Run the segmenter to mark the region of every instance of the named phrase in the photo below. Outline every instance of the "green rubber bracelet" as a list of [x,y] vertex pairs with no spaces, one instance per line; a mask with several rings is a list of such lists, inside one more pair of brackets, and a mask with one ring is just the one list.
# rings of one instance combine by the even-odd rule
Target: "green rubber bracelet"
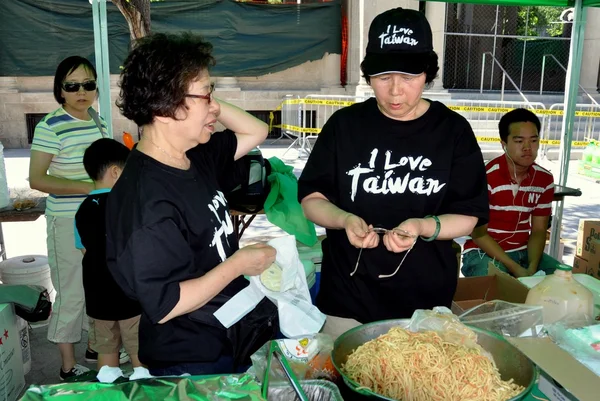
[[438,217],[433,215],[427,215],[429,216],[425,216],[425,218],[432,218],[435,220],[436,226],[434,234],[431,237],[427,238],[420,236],[421,239],[426,242],[431,242],[437,239],[441,229],[441,223]]

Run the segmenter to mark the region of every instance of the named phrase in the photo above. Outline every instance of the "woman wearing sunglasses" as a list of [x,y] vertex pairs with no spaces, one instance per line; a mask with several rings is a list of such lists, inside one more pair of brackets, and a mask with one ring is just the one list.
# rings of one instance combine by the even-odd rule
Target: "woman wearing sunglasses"
[[54,80],[54,96],[60,107],[43,118],[35,128],[31,151],[29,175],[30,187],[48,193],[46,205],[48,259],[51,271],[52,283],[57,292],[48,330],[48,340],[58,344],[62,360],[60,375],[61,380],[85,373],[88,369],[76,363],[73,344],[80,341],[84,315],[84,292],[82,282],[82,254],[74,246],[74,216],[81,202],[94,187],[85,170],[82,161],[85,149],[93,142],[107,135],[106,124],[91,107],[97,96],[96,85],[97,75],[93,65],[86,59],[78,56],[71,56],[62,61],[57,68]]
[[[108,197],[107,210],[107,264],[115,280],[127,295],[139,301],[142,311],[139,328],[139,358],[155,376],[171,375],[232,373],[242,358],[225,328],[213,317],[213,312],[226,300],[248,285],[243,275],[259,275],[275,260],[275,249],[260,243],[239,249],[222,184],[226,170],[230,172],[235,161],[265,140],[269,126],[248,113],[214,96],[209,69],[214,63],[211,44],[192,34],[154,34],[140,40],[124,62],[120,83],[121,93],[117,103],[123,115],[143,128],[143,136],[130,155],[121,176]],[[265,338],[260,336],[259,347],[272,336],[268,332]],[[265,309],[270,304],[275,315],[277,309],[266,299]],[[216,132],[219,123],[228,130]],[[243,320],[232,327],[236,332]],[[270,329],[267,323],[260,329]],[[252,313],[261,309],[260,303]]]

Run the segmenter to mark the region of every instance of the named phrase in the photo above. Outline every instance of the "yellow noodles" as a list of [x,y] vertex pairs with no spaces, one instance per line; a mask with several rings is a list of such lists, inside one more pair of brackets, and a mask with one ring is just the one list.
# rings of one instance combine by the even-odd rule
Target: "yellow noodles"
[[500,375],[492,361],[485,356],[480,346],[472,348],[445,341],[435,332],[431,331],[414,333],[401,328],[395,327],[385,334],[358,347],[349,357],[343,369],[347,376],[362,386],[387,397],[398,400],[411,401],[505,401],[519,394],[524,388],[514,383],[501,380]]

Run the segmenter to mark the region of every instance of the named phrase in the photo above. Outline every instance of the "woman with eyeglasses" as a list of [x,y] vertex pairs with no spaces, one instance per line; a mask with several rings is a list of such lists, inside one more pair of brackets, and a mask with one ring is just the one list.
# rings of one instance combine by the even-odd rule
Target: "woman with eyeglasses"
[[[212,315],[222,304],[248,285],[243,275],[258,275],[275,261],[275,249],[262,243],[240,249],[222,187],[224,172],[231,170],[233,163],[266,139],[268,126],[244,111],[215,97],[209,69],[214,63],[211,44],[192,34],[155,34],[139,40],[125,61],[120,80],[121,94],[117,103],[123,115],[143,128],[142,138],[131,154],[120,178],[108,197],[107,212],[107,264],[116,281],[128,296],[139,301],[142,309],[139,331],[139,358],[153,375],[208,374],[233,373],[240,360],[233,334],[239,335],[241,321],[228,330]],[[272,337],[274,326],[265,321],[261,333],[255,333],[261,345]],[[273,304],[265,300],[266,304],[259,304],[255,310],[264,307],[277,314]],[[226,131],[216,132],[219,123],[225,127]]]
[[97,96],[96,73],[94,66],[86,59],[78,56],[71,56],[62,61],[57,68],[54,80],[54,96],[60,107],[43,118],[35,128],[31,149],[29,176],[30,187],[48,194],[46,205],[48,261],[50,266],[52,283],[57,292],[48,329],[48,340],[58,345],[62,360],[60,375],[61,380],[80,375],[89,370],[76,362],[73,344],[81,340],[84,312],[84,293],[82,281],[82,253],[74,246],[74,216],[80,204],[94,186],[84,168],[82,160],[84,152],[91,143],[108,135],[106,122],[93,110],[92,105]]

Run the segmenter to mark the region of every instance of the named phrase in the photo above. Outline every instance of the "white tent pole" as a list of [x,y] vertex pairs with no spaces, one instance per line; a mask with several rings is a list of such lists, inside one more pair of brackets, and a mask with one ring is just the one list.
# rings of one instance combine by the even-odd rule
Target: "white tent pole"
[[[572,32],[570,47],[569,58],[565,82],[565,104],[564,113],[561,131],[561,140],[559,160],[560,168],[559,185],[566,186],[567,182],[575,114],[579,88],[579,83],[582,58],[585,26],[587,9],[583,7],[583,0],[575,0],[574,8]],[[560,244],[560,238],[564,205],[564,201],[558,201],[554,205],[549,254],[557,259]]]
[[92,5],[93,13],[94,39],[96,68],[98,75],[99,105],[99,114],[106,120],[110,137],[113,137],[112,126],[112,114],[110,90],[110,75],[108,47],[108,32],[106,6],[106,0],[89,0]]

